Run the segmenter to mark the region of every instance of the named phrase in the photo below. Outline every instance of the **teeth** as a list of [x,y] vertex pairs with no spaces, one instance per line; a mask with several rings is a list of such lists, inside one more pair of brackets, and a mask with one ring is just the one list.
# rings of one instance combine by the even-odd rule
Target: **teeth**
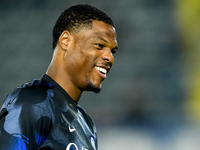
[[103,68],[99,67],[95,67],[95,68],[104,74],[107,74],[107,70]]

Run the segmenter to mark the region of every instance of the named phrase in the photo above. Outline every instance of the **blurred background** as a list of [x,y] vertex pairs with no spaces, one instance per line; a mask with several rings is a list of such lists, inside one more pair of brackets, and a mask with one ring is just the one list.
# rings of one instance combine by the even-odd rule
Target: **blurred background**
[[90,114],[97,126],[99,139],[99,150],[200,150],[200,43],[200,0],[194,0],[109,0],[43,0],[0,0],[0,104],[2,104],[5,98],[14,88],[31,79],[42,77],[46,70],[50,62],[52,54],[52,29],[56,20],[62,11],[72,5],[80,3],[87,3],[96,6],[108,14],[114,21],[117,28],[119,49],[115,57],[115,63],[112,70],[103,84],[103,88],[101,94],[96,94],[89,92],[85,92],[82,97],[79,104]]

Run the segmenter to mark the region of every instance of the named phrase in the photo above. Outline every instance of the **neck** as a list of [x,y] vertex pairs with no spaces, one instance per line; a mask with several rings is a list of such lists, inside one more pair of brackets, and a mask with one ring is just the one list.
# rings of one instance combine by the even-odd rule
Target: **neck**
[[79,100],[82,94],[82,91],[73,86],[73,84],[70,84],[72,83],[68,81],[63,79],[61,75],[60,77],[58,71],[55,75],[52,71],[51,73],[51,66],[50,66],[47,71],[46,74],[49,76],[56,82],[69,94],[72,99],[78,103]]
[[[78,102],[82,94],[82,90],[81,90],[75,86],[69,77],[64,69],[63,63],[64,64],[60,58],[63,58],[61,57],[57,57],[59,55],[63,55],[56,52],[53,52],[57,54],[54,54],[53,57],[53,58],[46,72],[47,75],[49,76],[61,86],[70,96],[74,101]],[[55,57],[54,57],[55,55],[57,56]]]

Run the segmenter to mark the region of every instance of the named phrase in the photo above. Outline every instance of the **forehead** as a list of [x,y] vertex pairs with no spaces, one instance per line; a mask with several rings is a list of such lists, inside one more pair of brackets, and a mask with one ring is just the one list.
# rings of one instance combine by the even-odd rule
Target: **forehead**
[[92,28],[86,28],[82,30],[81,35],[84,36],[85,40],[87,39],[94,40],[102,40],[107,41],[107,42],[115,45],[116,47],[117,45],[117,36],[115,28],[110,25],[107,24],[101,21],[98,21],[94,20],[93,22],[92,20]]
[[117,36],[116,31],[114,27],[105,23],[101,21],[97,21],[95,19],[92,23],[92,30],[93,30],[95,34],[100,34],[109,36],[113,36],[115,39]]
[[92,28],[93,34],[92,32],[91,37],[93,37],[93,39],[102,40],[112,44],[117,45],[117,36],[116,31],[114,27],[105,23],[101,21],[93,21]]

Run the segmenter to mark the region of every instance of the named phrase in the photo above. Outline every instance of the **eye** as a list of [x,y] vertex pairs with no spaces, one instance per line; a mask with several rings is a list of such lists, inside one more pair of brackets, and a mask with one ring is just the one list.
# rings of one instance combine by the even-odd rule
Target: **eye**
[[96,48],[100,50],[104,48],[104,45],[103,44],[95,43]]
[[112,49],[111,52],[114,56],[115,54],[117,51],[118,50]]

